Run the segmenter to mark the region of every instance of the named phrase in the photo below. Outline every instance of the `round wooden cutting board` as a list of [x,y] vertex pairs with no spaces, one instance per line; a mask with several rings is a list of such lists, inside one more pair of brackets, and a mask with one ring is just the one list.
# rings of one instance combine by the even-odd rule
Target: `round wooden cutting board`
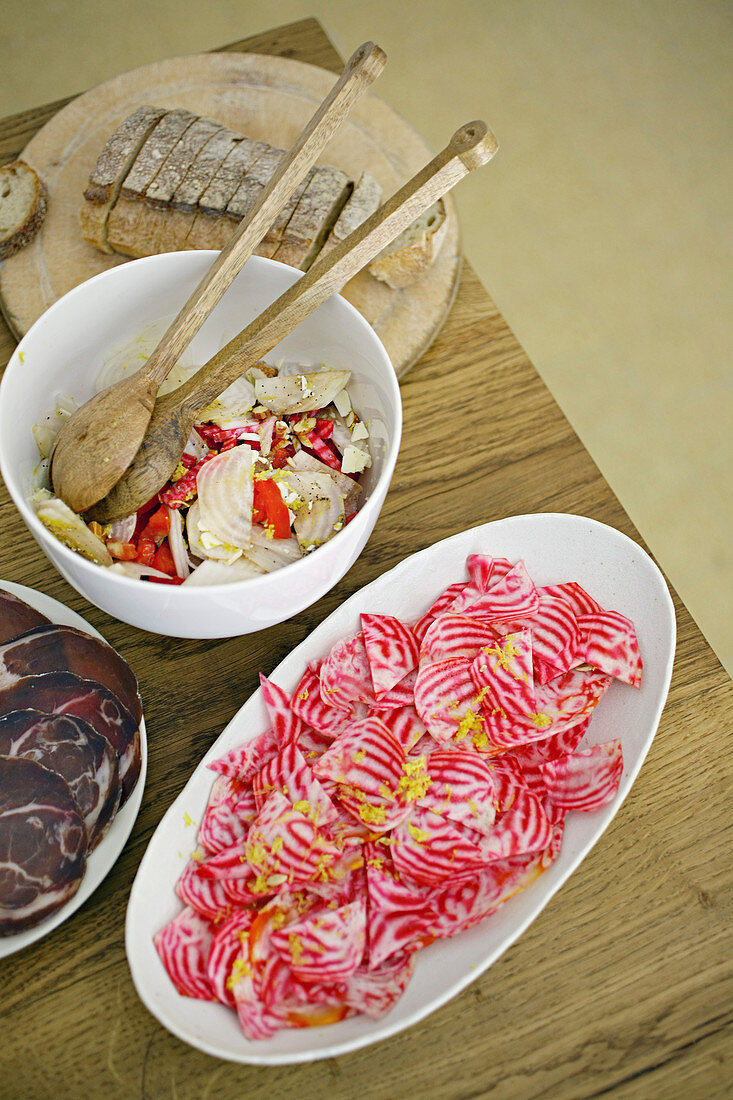
[[[83,241],[78,223],[83,191],[101,149],[120,121],[144,103],[168,108],[183,107],[209,117],[246,136],[288,149],[334,83],[334,75],[320,68],[289,59],[254,54],[210,53],[164,60],[120,75],[76,98],[53,117],[28,144],[22,156],[45,181],[50,197],[45,225],[29,246],[6,261],[0,272],[0,305],[15,335],[22,336],[45,309],[77,284],[128,258],[105,255]],[[461,264],[459,227],[454,203],[447,197],[448,231],[433,267],[409,287],[394,291],[363,271],[347,285],[343,293],[375,328],[385,345],[398,375],[402,375],[430,345],[447,315],[457,287]],[[433,156],[430,150],[414,129],[377,97],[366,95],[355,105],[350,116],[323,152],[320,162],[339,166],[354,180],[366,169],[379,181],[386,199]]]

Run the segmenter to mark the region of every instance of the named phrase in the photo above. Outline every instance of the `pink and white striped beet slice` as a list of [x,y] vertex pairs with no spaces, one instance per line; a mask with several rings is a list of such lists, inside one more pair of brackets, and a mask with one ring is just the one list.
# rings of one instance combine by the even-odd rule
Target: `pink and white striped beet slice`
[[519,562],[486,592],[473,601],[467,608],[451,607],[451,610],[463,610],[471,615],[485,620],[491,623],[519,619],[532,616],[538,610],[539,600],[535,586],[528,574],[523,562]]
[[623,770],[621,741],[617,739],[546,762],[542,767],[549,802],[566,810],[591,811],[601,808],[615,797]]
[[602,611],[601,605],[583,589],[578,582],[572,581],[553,585],[549,585],[538,588],[538,593],[562,598],[569,603],[577,617]]
[[480,593],[485,593],[494,584],[503,578],[512,568],[512,564],[507,558],[496,558],[479,554],[470,554],[465,561],[471,585]]
[[207,973],[215,997],[222,1003],[236,1010],[236,1002],[230,987],[230,980],[236,959],[241,956],[243,945],[247,937],[241,935],[248,932],[255,917],[255,911],[251,909],[241,909],[215,931],[210,948],[207,965]]
[[265,891],[271,887],[280,888],[286,884],[302,883],[320,876],[328,877],[328,867],[340,858],[341,852],[314,824],[309,817],[294,808],[279,791],[273,791],[252,824],[244,848],[246,859],[257,875],[256,890],[262,885]]
[[175,891],[182,902],[202,916],[214,922],[219,922],[230,918],[235,906],[231,899],[224,890],[219,880],[202,878],[199,873],[200,862],[191,859],[177,880]]
[[426,728],[415,707],[411,704],[385,710],[377,708],[371,708],[367,716],[378,718],[401,744],[406,753],[410,752],[426,732]]
[[638,688],[641,684],[642,662],[634,626],[627,618],[615,611],[601,611],[579,617],[580,639],[577,649],[577,657],[613,677]]
[[510,807],[505,811],[497,815],[495,825],[491,834],[481,846],[487,860],[504,859],[544,850],[551,841],[552,827],[539,797],[523,787],[516,787]]
[[293,742],[284,745],[278,754],[269,761],[253,779],[253,789],[259,811],[273,790],[279,790],[296,809],[310,817],[316,825],[323,825],[336,819],[338,811],[321,784],[319,783],[299,749]]
[[302,731],[302,722],[292,707],[290,698],[284,690],[260,673],[261,692],[277,742],[281,745],[297,740]]
[[200,824],[198,835],[198,844],[209,856],[239,841],[243,841],[251,822],[258,812],[253,790],[249,786],[228,776],[220,775],[214,782],[208,805]]
[[440,661],[425,666],[419,670],[415,688],[415,706],[429,733],[438,740],[461,739],[469,734],[473,736],[484,734],[485,721],[482,715],[477,691],[471,676],[471,662],[465,658],[459,657]]
[[577,670],[566,673],[543,685],[536,685],[536,712],[522,718],[516,716],[510,720],[494,713],[487,715],[487,731],[490,742],[496,749],[509,749],[546,738],[567,730],[589,717],[609,686],[611,678],[599,672]]
[[365,845],[366,870],[368,894],[368,950],[370,971],[379,968],[389,959],[407,950],[411,952],[434,939],[431,924],[430,900],[433,892],[432,886],[404,882],[385,849],[380,852],[380,845]]
[[495,817],[495,791],[492,772],[487,762],[474,752],[455,750],[433,752],[425,761],[430,784],[418,800],[421,806],[480,833],[490,835],[493,829]]
[[211,922],[187,906],[161,930],[154,936],[154,943],[159,956],[177,991],[184,996],[205,1000],[216,1000],[207,971],[207,963],[214,927]]
[[[536,612],[528,619],[516,620],[497,626],[501,633],[514,632],[526,629],[530,629],[532,641],[532,651],[535,659],[550,667],[554,675],[567,671],[572,667],[577,651],[580,634],[577,617],[571,604],[561,597],[549,595],[545,592],[538,592],[539,606]],[[553,677],[545,672],[545,676],[536,677],[542,682]]]
[[362,966],[357,969],[348,979],[344,996],[345,1002],[356,1012],[362,1013],[370,1019],[378,1020],[393,1008],[404,992],[414,969],[415,959],[413,954],[405,954],[393,956],[383,964],[372,969]]
[[401,744],[379,719],[371,717],[353,724],[334,741],[330,749],[313,764],[315,776],[328,778],[339,785],[338,796],[341,804],[361,822],[377,831],[385,831],[405,815],[406,809],[397,799],[399,785],[404,773],[406,754]]
[[332,982],[345,980],[354,972],[362,961],[366,944],[366,902],[364,897],[334,909],[325,908],[313,910],[304,917],[271,934],[272,946],[286,963],[291,974],[300,981]]
[[223,756],[211,762],[208,767],[220,774],[236,778],[244,782],[249,780],[277,753],[279,746],[276,736],[272,728],[268,728],[250,741],[235,747]]
[[417,804],[413,808],[409,816],[392,830],[390,850],[396,869],[403,875],[427,885],[436,885],[481,867],[486,861],[480,846],[481,835],[465,828],[447,818]]
[[362,702],[372,706],[375,701],[369,662],[363,636],[361,632],[353,636],[337,641],[320,667],[321,697],[332,705],[350,713],[354,702]]
[[471,663],[470,675],[485,709],[497,710],[510,721],[516,716],[520,718],[536,712],[536,696],[533,675],[533,634],[528,630],[519,630],[482,647]]
[[417,676],[417,666],[409,672],[393,687],[379,696],[374,705],[369,707],[367,711],[384,711],[412,704],[414,697],[414,688]]
[[528,887],[554,862],[560,851],[562,835],[562,826],[553,826],[548,846],[542,851],[510,859],[494,861],[471,877],[450,885],[432,898],[433,915],[432,927],[437,938],[447,938],[466,930],[492,913],[510,898]]
[[361,618],[362,632],[374,694],[377,698],[394,687],[417,666],[419,655],[419,645],[416,638],[408,626],[392,615],[377,615],[362,613]]
[[353,719],[342,709],[325,702],[321,694],[320,676],[309,667],[302,677],[292,696],[292,705],[295,712],[306,724],[325,736],[335,738]]
[[494,643],[497,637],[497,631],[485,621],[463,614],[447,612],[433,621],[428,628],[420,648],[420,666],[456,657],[473,658],[481,647]]
[[550,737],[515,748],[498,759],[505,763],[511,760],[515,762],[520,770],[523,784],[535,793],[543,797],[547,790],[541,769],[543,764],[547,761],[571,754],[575,751],[585,735],[591,720],[590,716],[574,726]]

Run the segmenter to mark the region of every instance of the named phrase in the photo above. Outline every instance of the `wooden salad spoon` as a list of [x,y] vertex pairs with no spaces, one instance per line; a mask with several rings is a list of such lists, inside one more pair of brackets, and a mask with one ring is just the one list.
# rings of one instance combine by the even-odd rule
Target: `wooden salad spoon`
[[74,512],[84,512],[103,498],[119,480],[139,449],[152,414],[158,389],[264,236],[274,220],[355,103],[382,71],[387,57],[380,47],[369,41],[355,51],[337,82],[314,114],[248,214],[186,302],[143,367],[90,399],[67,420],[59,434],[52,454],[50,475],[54,491]]
[[447,147],[339,244],[316,261],[308,271],[179,388],[158,400],[139,450],[124,475],[104,499],[91,509],[88,517],[106,523],[132,514],[158,492],[175,470],[199,412],[213,402],[242,372],[256,363],[320,305],[348,281],[417,218],[470,171],[490,160],[499,145],[484,123],[477,120],[462,127],[453,136]]

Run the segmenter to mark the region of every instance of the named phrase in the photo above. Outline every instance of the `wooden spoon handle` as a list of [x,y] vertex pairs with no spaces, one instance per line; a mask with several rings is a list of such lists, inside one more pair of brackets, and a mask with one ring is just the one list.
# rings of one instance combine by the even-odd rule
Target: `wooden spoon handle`
[[498,148],[496,140],[483,122],[475,121],[460,128],[453,136],[447,147],[346,238],[317,260],[308,272],[226,345],[189,380],[163,400],[168,407],[177,406],[191,413],[206,407],[248,367],[260,359],[331,295],[336,292],[420,215],[449,190],[472,169],[488,162]]
[[242,268],[296,188],[347,115],[355,102],[381,73],[386,61],[386,54],[374,42],[366,42],[355,51],[329,94],[316,111],[289,152],[283,156],[275,173],[222,251],[188,299],[143,368],[151,382],[160,386],[183,352]]

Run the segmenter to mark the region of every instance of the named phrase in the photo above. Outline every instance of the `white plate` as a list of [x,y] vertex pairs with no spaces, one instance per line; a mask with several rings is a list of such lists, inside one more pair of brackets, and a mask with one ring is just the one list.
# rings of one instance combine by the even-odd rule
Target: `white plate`
[[414,975],[402,998],[388,1015],[376,1022],[357,1016],[330,1026],[281,1031],[269,1040],[250,1042],[242,1035],[235,1012],[217,1004],[182,997],[176,992],[155,951],[152,936],[182,908],[174,892],[174,885],[196,842],[196,828],[189,823],[200,821],[215,776],[205,764],[264,729],[267,721],[259,690],[247,701],[220,736],[162,820],[148,846],[132,888],[126,919],[126,951],[135,986],[146,1007],[176,1036],[208,1054],[242,1063],[275,1064],[302,1062],[340,1055],[390,1036],[419,1021],[463,989],[497,959],[533,921],[598,840],[627,796],[652,743],[671,679],[676,631],[673,605],[663,577],[648,555],[625,535],[594,520],[566,514],[536,514],[505,519],[466,531],[413,555],[351,597],[330,616],[275,669],[271,678],[289,692],[294,689],[308,661],[325,655],[337,639],[358,629],[360,612],[389,613],[409,619],[419,616],[446,585],[465,576],[465,556],[475,552],[523,560],[537,585],[575,579],[606,607],[620,611],[635,622],[644,664],[641,690],[614,682],[595,713],[588,736],[589,745],[621,735],[625,767],[615,802],[591,814],[569,814],[560,857],[531,887],[505,904],[495,915],[454,939],[437,942],[419,953]]
[[[141,803],[145,783],[147,760],[147,746],[145,722],[143,717],[140,724],[141,750],[141,770],[136,786],[125,804],[118,812],[105,836],[88,858],[86,870],[80,886],[73,898],[59,910],[32,928],[8,936],[0,937],[0,958],[13,954],[47,935],[76,912],[105,878],[121,853],[137,816]],[[57,624],[71,626],[105,640],[101,634],[82,617],[55,599],[25,586],[0,579],[0,588],[18,597]]]

